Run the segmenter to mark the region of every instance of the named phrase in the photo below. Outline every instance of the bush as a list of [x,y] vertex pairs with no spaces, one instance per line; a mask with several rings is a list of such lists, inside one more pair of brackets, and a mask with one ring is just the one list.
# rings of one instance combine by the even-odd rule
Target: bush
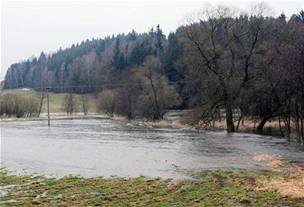
[[72,93],[69,93],[65,95],[64,100],[63,106],[64,110],[68,115],[72,115],[75,112],[77,112],[77,109],[76,100],[74,96],[76,96]]
[[113,116],[114,112],[115,112],[116,92],[113,90],[103,90],[98,96],[98,103],[97,107],[98,111],[102,111],[107,114],[111,116]]
[[9,117],[13,116],[20,117],[29,117],[36,116],[38,115],[39,107],[39,100],[38,98],[31,95],[10,94],[5,94],[0,96],[0,115]]

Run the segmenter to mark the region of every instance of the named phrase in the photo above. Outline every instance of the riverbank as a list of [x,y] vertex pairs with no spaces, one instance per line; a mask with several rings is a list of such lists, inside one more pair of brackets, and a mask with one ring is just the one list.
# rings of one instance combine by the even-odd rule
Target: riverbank
[[[226,131],[227,127],[226,126],[226,120],[223,119],[212,122],[207,123],[207,124],[201,121],[195,124],[191,124],[185,120],[182,116],[169,115],[171,114],[169,113],[161,120],[154,120],[156,121],[138,119],[140,120],[127,120],[122,117],[114,117],[113,120],[121,120],[125,122],[130,126],[152,128],[161,128],[184,129],[201,130],[214,131]],[[257,131],[257,126],[260,120],[246,119],[239,122],[235,121],[234,123],[236,131],[242,133],[259,134],[272,136],[279,137],[285,137],[290,140],[298,141],[299,143],[299,138],[296,132],[296,127],[291,121],[291,131],[289,135],[284,126],[280,125],[279,120],[271,120],[267,121],[262,132]]]
[[22,176],[10,175],[3,168],[0,172],[0,205],[3,206],[107,206],[259,206],[291,206],[300,207],[304,206],[304,198],[300,196],[286,195],[281,193],[277,188],[266,185],[281,178],[279,174],[266,172],[253,172],[211,171],[206,171],[193,174],[193,179],[182,180],[160,179],[149,179],[144,177],[132,178],[111,178],[107,179],[101,178],[66,177],[59,179],[40,177]]
[[[68,115],[65,113],[51,113],[50,116],[51,121],[54,120],[64,120],[83,119],[108,119],[110,118],[106,115],[105,114],[89,113],[86,115],[85,115],[82,113],[75,113],[72,115]],[[5,117],[0,119],[0,122],[6,122],[25,121],[44,121],[48,120],[47,114],[46,113],[42,113],[39,117],[28,117],[24,118],[10,117]]]
[[105,178],[100,177],[94,178],[88,178],[67,176],[59,179],[40,176],[28,176],[14,175],[9,173],[4,169],[0,169],[0,205],[3,206],[117,206],[253,206],[262,207],[277,206],[304,207],[304,167],[303,163],[297,163],[285,162],[275,155],[261,154],[252,158],[261,164],[267,166],[272,170],[268,171],[229,171],[219,170],[195,172],[189,172],[191,179],[176,180],[168,179],[139,177],[135,178],[117,178],[119,177]]

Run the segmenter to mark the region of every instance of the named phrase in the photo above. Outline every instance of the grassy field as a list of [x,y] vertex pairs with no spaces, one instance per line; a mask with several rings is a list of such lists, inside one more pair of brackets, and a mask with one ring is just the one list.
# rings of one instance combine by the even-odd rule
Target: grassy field
[[[64,104],[65,93],[49,93],[50,105],[50,112],[53,113],[59,113],[64,112],[63,108]],[[8,93],[18,94],[23,95],[31,95],[35,96],[38,98],[42,97],[41,96],[41,92],[39,92],[32,90],[27,90],[16,89],[12,90],[6,90],[2,91],[3,94]],[[91,94],[86,94],[86,100],[88,101],[89,111],[91,113],[95,113],[96,111],[96,98]],[[76,106],[76,108],[78,112],[82,112],[82,108],[81,95],[77,94],[74,94],[75,98]],[[43,103],[42,112],[42,113],[46,113],[47,111],[47,107],[46,96]]]
[[0,173],[0,206],[232,206],[263,206],[267,207],[274,206],[292,206],[299,207],[304,206],[304,199],[284,196],[273,190],[258,190],[260,181],[270,180],[274,175],[269,173],[245,172],[230,172],[220,171],[204,172],[196,174],[193,180],[184,180],[178,181],[158,179],[149,179],[142,177],[129,179],[125,178],[92,178],[66,177],[59,179],[41,177],[19,176],[9,175],[5,170],[1,170]]

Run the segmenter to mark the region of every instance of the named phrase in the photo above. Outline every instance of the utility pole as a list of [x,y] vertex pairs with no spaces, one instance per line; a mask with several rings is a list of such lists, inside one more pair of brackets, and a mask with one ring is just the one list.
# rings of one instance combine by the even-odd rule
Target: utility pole
[[50,127],[50,117],[49,102],[49,91],[50,87],[48,86],[49,82],[49,72],[47,67],[46,69],[47,75],[46,73],[47,77],[46,83],[47,81],[46,85],[47,84],[46,90],[47,92],[47,106],[48,120],[48,127]]
[[48,126],[50,126],[50,117],[49,104],[49,91],[50,87],[46,87],[47,95],[47,106],[48,120]]

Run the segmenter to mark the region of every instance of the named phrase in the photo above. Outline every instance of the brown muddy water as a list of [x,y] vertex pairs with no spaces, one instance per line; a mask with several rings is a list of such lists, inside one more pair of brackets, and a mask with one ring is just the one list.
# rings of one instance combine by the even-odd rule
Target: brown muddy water
[[234,169],[261,170],[265,169],[253,160],[254,155],[265,154],[277,155],[286,160],[304,161],[304,152],[295,144],[289,144],[283,139],[266,136],[239,133],[229,134],[225,132],[199,132],[188,129],[156,129],[138,128],[127,126],[123,123],[110,120],[58,120],[52,122],[50,129],[45,121],[33,121],[1,123],[1,166],[16,173],[35,174],[60,177],[67,175],[78,175],[86,177],[105,176],[134,177],[142,175],[150,177],[177,178],[185,178],[190,171],[213,169]]

